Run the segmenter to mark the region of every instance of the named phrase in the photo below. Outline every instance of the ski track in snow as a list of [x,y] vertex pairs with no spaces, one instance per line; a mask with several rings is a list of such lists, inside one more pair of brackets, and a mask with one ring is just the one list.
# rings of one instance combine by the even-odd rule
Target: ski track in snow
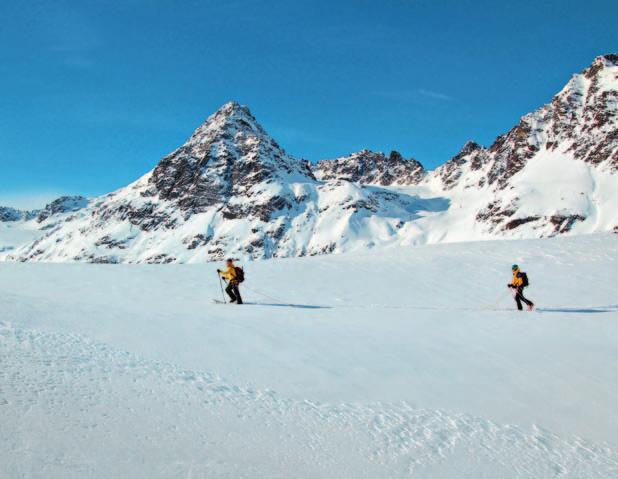
[[[437,410],[417,409],[405,403],[387,404],[328,404],[282,398],[273,391],[237,387],[212,374],[178,369],[171,364],[149,361],[78,335],[19,329],[8,323],[0,323],[0,414],[2,418],[0,469],[1,477],[406,477],[450,477],[454,470],[466,478],[466,470],[475,471],[473,477],[518,477],[610,478],[618,476],[618,455],[607,447],[592,444],[577,437],[560,437],[547,430],[497,424],[483,418]],[[492,473],[484,476],[479,465],[490,464]]]

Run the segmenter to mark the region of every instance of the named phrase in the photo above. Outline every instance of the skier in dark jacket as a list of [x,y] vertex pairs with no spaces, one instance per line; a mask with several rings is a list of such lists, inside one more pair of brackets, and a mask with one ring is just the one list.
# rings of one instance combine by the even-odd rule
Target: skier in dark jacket
[[528,306],[528,310],[531,311],[533,310],[534,306],[533,302],[524,297],[523,292],[524,288],[528,286],[528,282],[527,273],[521,272],[519,266],[515,264],[512,268],[513,275],[512,282],[507,285],[508,287],[516,290],[515,296],[515,300],[517,305],[517,310],[523,310],[522,301]]
[[226,287],[226,291],[230,298],[230,302],[232,303],[236,302],[236,304],[243,304],[243,302],[238,288],[239,282],[237,277],[238,273],[232,259],[228,259],[226,262],[227,269],[225,271],[217,270],[218,273],[228,281],[228,286]]

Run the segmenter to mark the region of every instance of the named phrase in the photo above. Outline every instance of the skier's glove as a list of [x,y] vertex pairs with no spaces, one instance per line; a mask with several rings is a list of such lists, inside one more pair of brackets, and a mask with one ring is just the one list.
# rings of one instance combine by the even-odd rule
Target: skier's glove
[[217,273],[221,273],[221,270],[219,269],[217,269]]

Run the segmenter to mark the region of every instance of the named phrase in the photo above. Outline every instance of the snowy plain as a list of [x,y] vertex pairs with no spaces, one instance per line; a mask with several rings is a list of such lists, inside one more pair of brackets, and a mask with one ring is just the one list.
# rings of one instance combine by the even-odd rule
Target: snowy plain
[[[609,478],[618,476],[618,300],[614,278],[618,267],[618,234],[597,234],[538,240],[495,241],[387,248],[364,253],[247,262],[244,306],[212,304],[221,294],[214,264],[172,265],[123,265],[0,263],[0,478],[218,477],[280,478]],[[507,287],[511,263],[519,263],[530,276],[529,296],[538,304],[537,313],[517,313]]]

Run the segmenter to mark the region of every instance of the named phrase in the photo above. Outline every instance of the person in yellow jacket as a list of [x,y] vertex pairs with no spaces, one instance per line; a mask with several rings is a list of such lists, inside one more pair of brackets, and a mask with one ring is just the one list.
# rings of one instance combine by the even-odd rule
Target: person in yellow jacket
[[523,292],[524,288],[528,286],[528,278],[526,273],[521,271],[518,265],[514,264],[512,267],[512,271],[513,275],[512,282],[507,285],[508,287],[516,290],[515,297],[516,304],[519,311],[523,310],[522,301],[528,306],[528,310],[532,310],[534,306],[533,302],[524,297]]
[[232,259],[228,259],[226,262],[227,269],[225,271],[217,270],[220,275],[227,280],[228,284],[225,290],[230,298],[230,303],[243,304],[243,302],[238,288],[239,282],[237,278],[237,271]]

